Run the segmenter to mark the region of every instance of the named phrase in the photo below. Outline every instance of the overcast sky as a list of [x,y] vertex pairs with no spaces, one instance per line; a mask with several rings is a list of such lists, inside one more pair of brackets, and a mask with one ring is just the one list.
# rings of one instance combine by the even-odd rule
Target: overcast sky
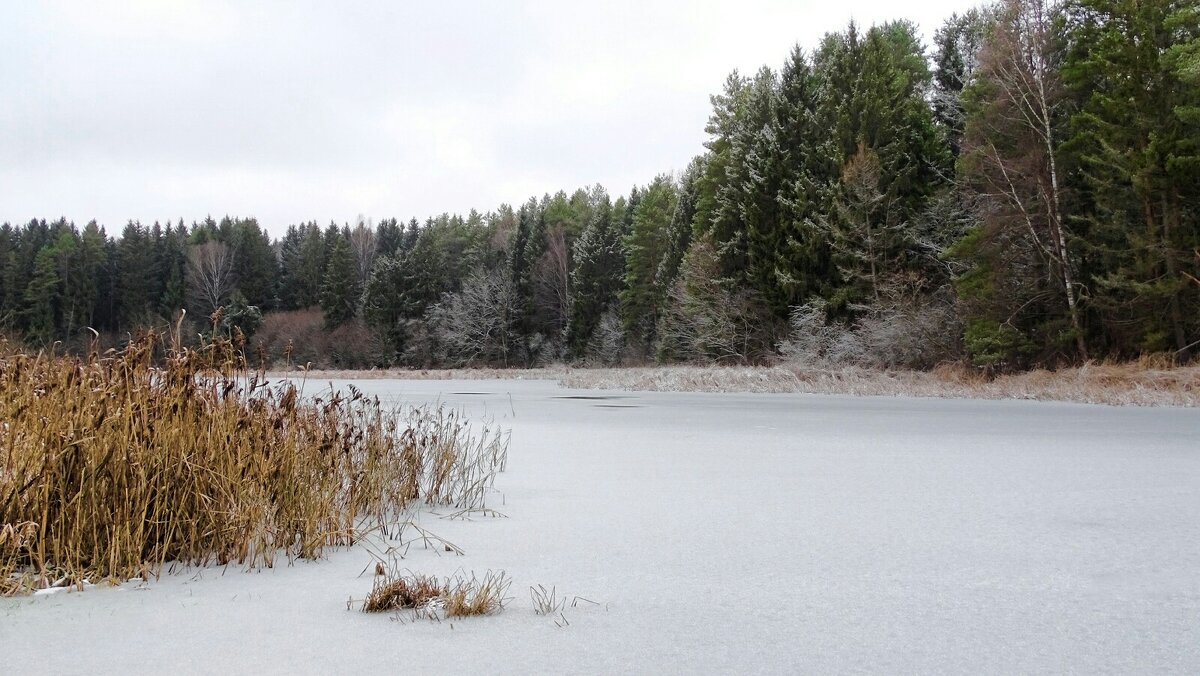
[[360,213],[374,219],[491,209],[536,195],[598,183],[619,194],[663,171],[679,171],[701,148],[710,101],[732,68],[751,73],[764,63],[778,69],[795,43],[811,49],[825,32],[842,29],[852,17],[864,26],[895,18],[913,19],[928,38],[946,16],[977,4],[968,0],[932,0],[914,4],[875,0],[619,1],[578,6],[564,2],[251,2],[204,0],[8,2],[0,26],[0,222],[65,216],[81,225],[94,217],[115,234],[127,220],[198,219],[208,214],[256,216],[274,235],[302,220],[350,222]]

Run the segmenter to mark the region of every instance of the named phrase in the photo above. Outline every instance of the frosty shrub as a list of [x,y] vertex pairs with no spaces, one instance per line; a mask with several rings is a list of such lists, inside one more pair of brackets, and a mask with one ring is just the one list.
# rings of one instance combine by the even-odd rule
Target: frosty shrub
[[928,369],[961,354],[960,339],[962,332],[955,309],[949,300],[934,297],[906,304],[887,304],[857,321],[854,333],[863,350],[863,365],[881,368],[897,368]]
[[460,292],[443,294],[440,302],[428,310],[428,326],[446,363],[454,365],[495,364],[507,366],[513,356],[518,299],[515,288],[505,271],[474,270],[464,281]]
[[902,302],[886,300],[877,305],[860,308],[861,316],[855,321],[848,323],[827,320],[827,303],[818,299],[794,308],[791,313],[789,338],[779,345],[779,350],[786,360],[796,365],[815,367],[852,366],[889,369],[900,368],[926,369],[962,352],[958,342],[962,331],[950,300],[935,296],[917,297]]
[[624,327],[618,312],[613,310],[603,313],[588,344],[587,353],[587,359],[590,363],[607,366],[617,364],[622,358],[625,346],[624,337]]
[[865,358],[863,342],[851,327],[827,320],[826,313],[827,303],[823,300],[817,299],[792,309],[789,324],[791,330],[788,339],[779,344],[779,350],[786,360],[799,365],[821,367],[848,365],[861,365]]

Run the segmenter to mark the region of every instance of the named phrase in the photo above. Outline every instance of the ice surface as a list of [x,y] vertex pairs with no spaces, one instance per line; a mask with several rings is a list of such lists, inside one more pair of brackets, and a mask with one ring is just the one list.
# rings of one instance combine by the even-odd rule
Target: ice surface
[[[346,610],[347,597],[361,598],[371,587],[368,553],[358,549],[332,553],[329,560],[248,573],[233,568],[187,572],[144,585],[0,601],[0,671],[7,673],[372,673],[381,667],[426,673],[526,673],[1133,672],[1200,673],[1200,410],[1139,409],[1051,403],[764,395],[566,391],[547,381],[360,381],[362,391],[396,401],[442,401],[512,429],[510,463],[489,506],[510,517],[463,522],[423,515],[421,524],[467,550],[464,557],[413,549],[404,564],[424,574],[505,569],[513,580],[511,605],[499,616],[452,622],[405,624]],[[567,627],[534,613],[527,588],[539,584],[601,603],[565,609]]]

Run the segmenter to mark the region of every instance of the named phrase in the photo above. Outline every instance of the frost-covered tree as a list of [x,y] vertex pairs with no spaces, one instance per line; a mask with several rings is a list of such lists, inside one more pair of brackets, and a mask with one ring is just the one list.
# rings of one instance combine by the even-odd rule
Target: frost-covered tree
[[516,323],[519,319],[520,299],[505,269],[488,270],[476,269],[466,277],[459,292],[444,294],[440,302],[429,308],[427,315],[429,328],[444,359],[453,365],[490,364],[508,367],[517,349]]
[[844,166],[840,183],[840,191],[834,201],[831,213],[818,217],[819,227],[826,236],[833,253],[833,259],[839,272],[843,290],[838,300],[846,304],[881,303],[886,279],[896,274],[895,258],[906,245],[904,238],[905,223],[899,220],[901,216],[893,195],[884,191],[881,185],[881,167],[877,152],[861,144],[859,150]]

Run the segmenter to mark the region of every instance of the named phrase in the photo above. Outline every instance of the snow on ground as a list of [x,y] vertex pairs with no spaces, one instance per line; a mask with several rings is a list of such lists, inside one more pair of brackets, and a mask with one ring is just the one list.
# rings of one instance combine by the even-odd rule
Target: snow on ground
[[[463,558],[413,548],[404,564],[423,574],[505,569],[513,579],[511,604],[501,615],[464,621],[404,623],[345,610],[348,597],[361,598],[370,588],[369,555],[360,549],[332,553],[328,560],[257,572],[211,569],[172,576],[143,586],[0,600],[0,653],[5,673],[350,673],[392,667],[423,673],[525,673],[1144,672],[1200,673],[1200,410],[1138,409],[1050,403],[792,395],[641,393],[566,390],[549,381],[357,381],[362,390],[401,402],[439,400],[512,428],[510,463],[491,506],[509,517],[451,522],[426,513],[421,524],[467,550]],[[533,613],[527,588],[540,584],[603,604],[566,609],[567,627]]]

